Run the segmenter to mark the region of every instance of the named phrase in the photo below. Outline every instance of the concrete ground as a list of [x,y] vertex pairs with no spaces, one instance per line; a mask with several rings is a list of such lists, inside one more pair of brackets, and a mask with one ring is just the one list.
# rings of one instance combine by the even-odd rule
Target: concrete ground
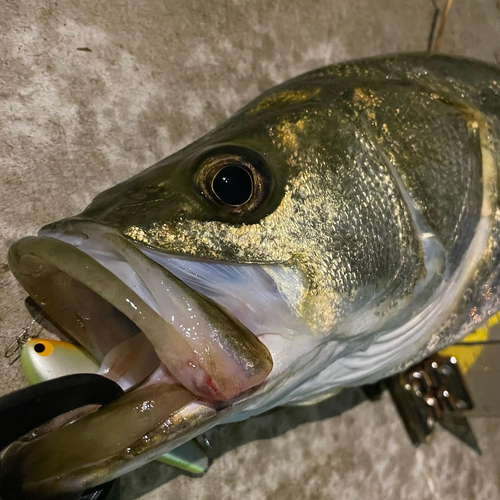
[[[23,304],[25,294],[7,269],[6,252],[10,243],[49,222],[81,211],[98,192],[139,171],[202,135],[269,86],[317,66],[350,58],[403,51],[425,50],[433,13],[432,0],[322,0],[252,1],[134,0],[87,1],[5,0],[0,4],[0,183],[0,346],[7,346],[30,320]],[[416,450],[411,447],[388,397],[376,403],[363,401],[358,391],[347,391],[334,400],[303,409],[280,409],[249,421],[212,430],[209,434],[217,459],[204,478],[191,478],[161,464],[151,464],[117,481],[112,496],[123,500],[172,498],[209,499],[227,498],[250,499],[320,498],[434,500],[500,499],[500,428],[491,418],[472,421],[484,453],[482,458],[442,431],[431,443]],[[455,0],[446,28],[442,51],[500,63],[500,3],[496,0]],[[0,395],[24,385],[19,365],[0,359]]]

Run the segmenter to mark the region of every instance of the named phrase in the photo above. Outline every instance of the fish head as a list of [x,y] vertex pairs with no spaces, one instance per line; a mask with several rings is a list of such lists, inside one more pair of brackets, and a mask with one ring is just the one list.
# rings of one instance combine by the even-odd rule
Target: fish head
[[275,88],[257,99],[211,133],[150,168],[98,195],[88,208],[78,215],[43,227],[38,236],[22,239],[10,248],[10,268],[47,316],[98,360],[104,363],[112,351],[143,334],[146,338],[121,357],[145,366],[135,387],[115,403],[74,422],[11,446],[4,458],[5,469],[16,478],[23,491],[40,495],[81,489],[116,477],[147,462],[216,424],[245,417],[305,396],[332,390],[334,383],[327,380],[313,388],[306,383],[354,346],[359,349],[409,301],[415,285],[423,276],[422,250],[403,201],[374,144],[362,144],[355,91],[304,79]]
[[[425,273],[421,243],[395,180],[385,166],[387,159],[377,151],[378,143],[363,132],[364,120],[358,116],[368,98],[356,86],[321,85],[312,77],[310,82],[302,77],[297,83],[293,81],[265,93],[211,133],[143,172],[100,194],[81,215],[43,228],[41,234],[69,233],[77,227],[92,222],[114,230],[154,260],[182,279],[191,279],[191,284],[202,294],[201,287],[210,288],[209,280],[216,281],[215,265],[234,265],[243,272],[262,274],[272,280],[291,317],[303,322],[309,333],[317,337],[355,336],[373,329],[373,324],[357,328],[346,320],[377,297],[381,306],[375,315],[390,316],[388,302],[401,302]],[[251,280],[245,276],[245,300],[239,300],[243,305],[254,293]],[[248,325],[255,334],[263,333],[260,326]],[[396,273],[402,278],[397,285],[391,284]],[[388,252],[386,242],[393,242],[393,248]],[[278,325],[292,320],[279,318]],[[218,296],[227,295],[223,286]]]

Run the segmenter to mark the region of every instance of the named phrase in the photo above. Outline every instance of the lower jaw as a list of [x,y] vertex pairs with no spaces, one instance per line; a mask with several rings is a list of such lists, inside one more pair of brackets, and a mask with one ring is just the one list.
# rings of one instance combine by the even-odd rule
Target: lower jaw
[[[39,436],[34,435],[9,447],[2,460],[3,474],[11,475],[21,491],[40,498],[58,493],[77,491],[111,480],[152,460],[185,442],[245,407],[245,402],[251,390],[226,403],[210,403],[198,397],[174,380],[162,377],[158,379],[151,378],[113,404],[84,417],[74,423]],[[74,245],[44,234],[40,236],[22,239],[10,248],[9,264],[16,277],[51,321],[100,360],[114,347],[142,331],[147,335],[163,328],[163,319],[144,299],[108,269]],[[150,372],[141,372],[145,380],[158,366],[151,366]],[[84,234],[75,233],[68,238],[85,238]]]

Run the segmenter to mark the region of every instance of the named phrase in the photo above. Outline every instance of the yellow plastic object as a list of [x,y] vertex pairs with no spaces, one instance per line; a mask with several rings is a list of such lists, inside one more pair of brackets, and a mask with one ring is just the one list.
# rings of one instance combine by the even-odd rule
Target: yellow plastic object
[[460,344],[450,346],[440,351],[439,354],[446,357],[450,357],[454,356],[457,360],[460,370],[465,374],[478,358],[484,348],[484,344],[479,344],[471,346],[463,345],[466,344],[482,343],[487,342],[489,335],[489,330],[500,322],[500,312],[488,318],[487,322],[463,339]]

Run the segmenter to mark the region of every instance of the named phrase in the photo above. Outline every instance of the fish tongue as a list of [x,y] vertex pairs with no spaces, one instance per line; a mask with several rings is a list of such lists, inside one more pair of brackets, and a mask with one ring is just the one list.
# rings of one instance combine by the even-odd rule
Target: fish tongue
[[[82,490],[90,486],[96,485],[118,476],[156,457],[147,455],[160,443],[147,440],[148,433],[162,425],[169,427],[169,418],[196,398],[192,393],[178,385],[160,382],[136,389],[108,406],[81,418],[75,422],[33,439],[15,443],[7,449],[2,459],[0,483],[2,487],[20,493],[14,498],[46,498],[55,494]],[[139,442],[140,451],[137,455],[133,452]],[[157,451],[156,456],[162,455],[163,451]]]
[[113,380],[119,384],[124,391],[134,387],[145,380],[149,376],[159,367],[160,361],[152,345],[142,332],[129,339],[122,342],[113,348],[105,357],[100,368],[99,373]]

